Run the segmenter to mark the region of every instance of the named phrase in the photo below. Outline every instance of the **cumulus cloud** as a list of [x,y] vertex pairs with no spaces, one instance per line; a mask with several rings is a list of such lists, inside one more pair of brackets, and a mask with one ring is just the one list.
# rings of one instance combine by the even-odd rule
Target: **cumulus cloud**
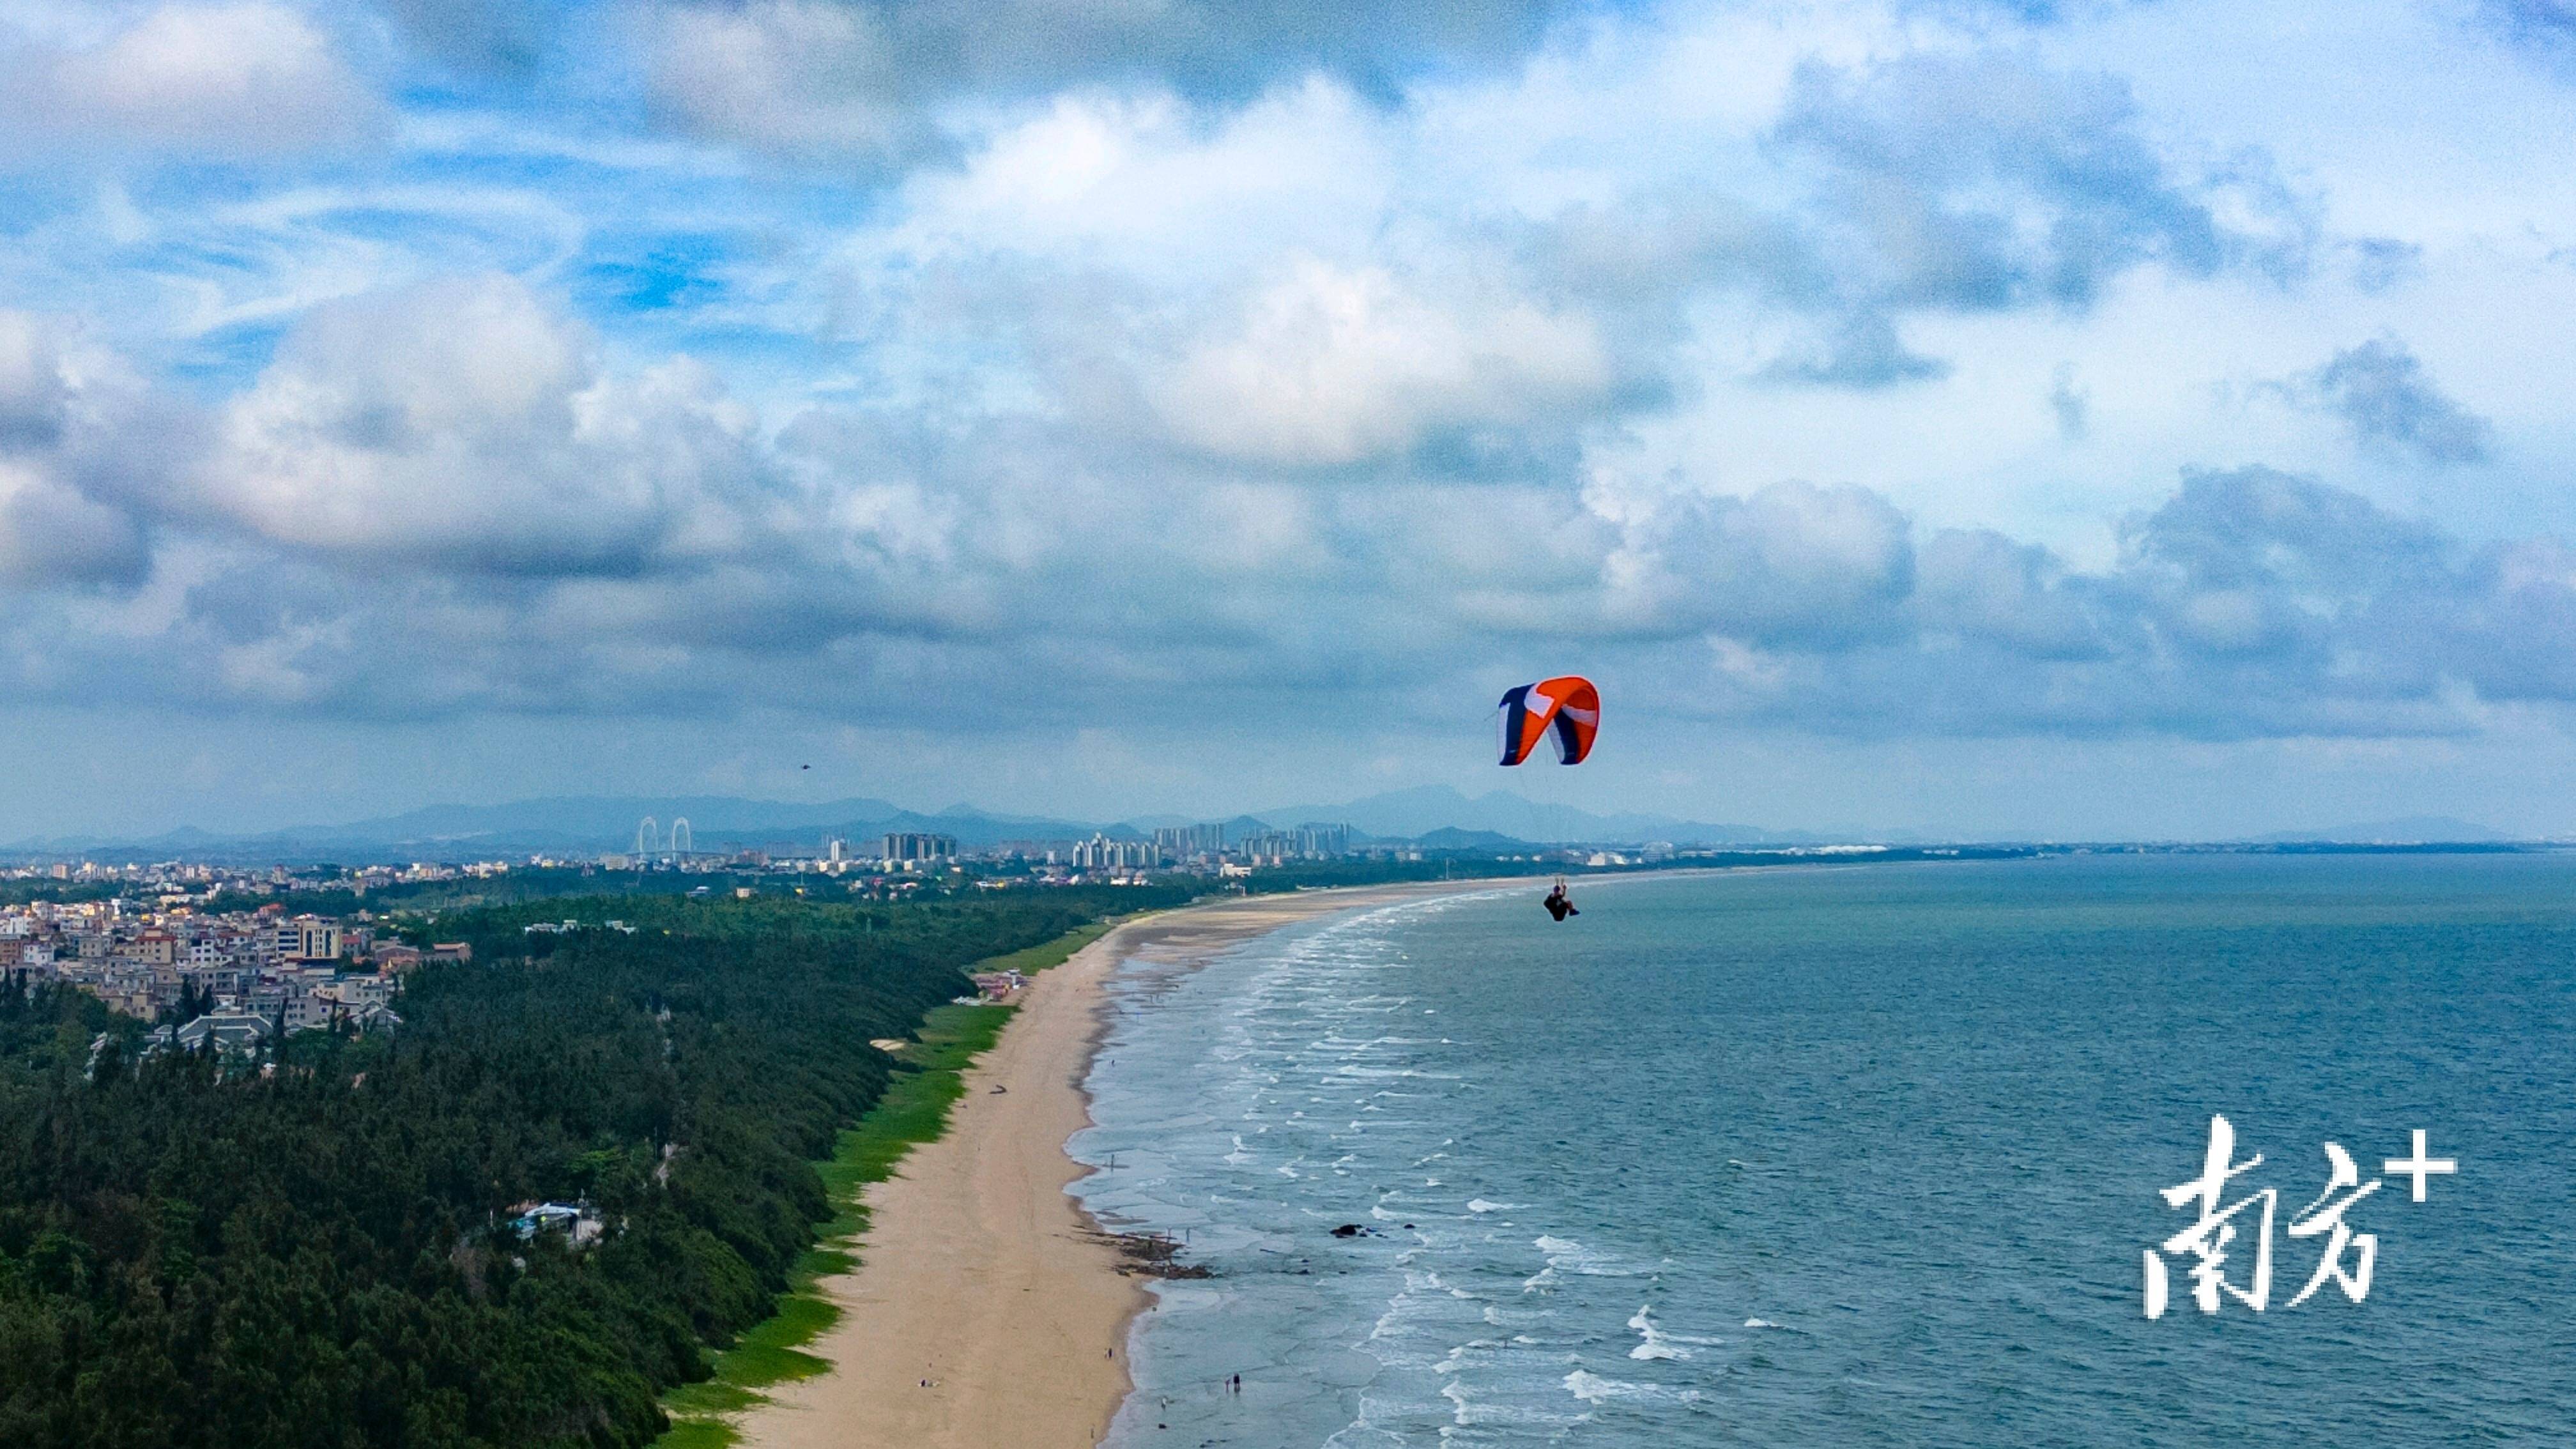
[[746,437],[749,421],[702,370],[680,361],[634,378],[603,377],[584,329],[562,319],[515,279],[496,275],[444,281],[319,307],[281,344],[276,361],[223,411],[220,448],[200,478],[199,504],[260,537],[301,548],[385,560],[432,559],[467,570],[539,573],[636,572],[653,556],[720,546],[743,529],[767,482]]
[[44,446],[56,441],[69,414],[72,386],[64,374],[55,342],[30,315],[0,312],[0,446]]
[[[1234,109],[1196,106],[1166,92],[1076,94],[998,123],[954,166],[924,167],[832,259],[831,327],[867,347],[853,359],[869,387],[945,410],[1022,418],[1141,470],[1217,458],[1251,469],[1338,469],[1522,482],[1575,467],[1588,438],[1657,413],[1709,384],[1712,360],[1741,356],[1740,382],[1897,391],[1949,378],[1954,364],[1908,342],[1928,314],[2080,310],[2124,270],[2161,263],[2194,277],[2228,262],[2233,236],[2145,141],[2125,88],[2106,78],[2052,71],[2025,54],[1972,51],[1932,58],[1786,69],[1777,118],[1720,125],[1690,144],[1735,160],[1705,177],[1639,183],[1535,139],[1504,166],[1580,177],[1525,205],[1493,207],[1459,195],[1422,148],[1466,120],[1426,93],[1411,112],[1377,113],[1344,85],[1312,77]],[[829,20],[846,43],[876,45],[874,12],[849,10]],[[757,27],[758,7],[709,12],[708,24]],[[823,55],[820,42],[775,53]]]
[[677,0],[651,7],[645,25],[654,97],[668,122],[715,139],[795,154],[876,155],[920,143],[942,105],[962,96],[1007,97],[1102,82],[1156,84],[1192,97],[1242,99],[1285,77],[1322,72],[1367,93],[1392,98],[1403,79],[1426,68],[1452,72],[1517,55],[1541,37],[1555,13],[1577,8],[1547,0],[1461,6],[1437,0],[1386,0],[1330,6],[1261,7],[1192,0],[1067,5],[1051,0],[750,0],[747,4]]
[[2319,481],[2255,468],[2190,474],[2166,503],[2125,523],[2120,558],[2102,571],[2080,570],[2046,549],[1987,530],[1924,529],[1866,490],[1777,485],[1745,498],[1694,498],[1629,509],[1602,569],[1604,606],[1641,643],[1661,626],[1709,645],[1697,669],[1663,652],[1650,673],[1658,708],[1780,723],[1827,734],[2167,734],[2203,738],[2470,733],[2493,705],[2576,703],[2576,648],[2558,628],[2576,608],[2575,554],[2552,538],[2477,548]]
[[881,14],[870,7],[827,0],[757,0],[748,5],[676,5],[660,7],[649,18],[652,94],[660,114],[675,125],[715,139],[800,154],[885,151],[901,145],[921,123],[902,92],[903,60]]
[[1289,464],[1345,464],[1414,447],[1435,431],[1524,420],[1531,412],[1562,413],[1600,397],[1610,381],[1605,349],[1590,319],[1508,296],[1462,299],[1446,308],[1422,299],[1382,267],[1348,271],[1307,257],[1279,282],[1250,298],[1238,330],[1197,345],[1168,371],[1158,390],[1157,406],[1175,436],[1216,454]]
[[169,3],[140,13],[131,23],[87,45],[44,44],[27,38],[0,48],[0,130],[55,150],[128,146],[225,155],[291,151],[345,143],[361,136],[379,119],[379,103],[323,33],[295,9],[255,1],[238,4]]
[[1801,71],[1774,135],[1777,145],[1811,159],[1819,169],[1819,196],[1836,244],[1867,260],[1868,295],[1887,305],[1986,310],[2042,299],[2071,308],[2091,304],[2112,274],[2151,259],[2187,273],[2208,273],[2224,260],[2220,230],[2207,204],[2185,191],[2138,132],[2135,105],[2125,84],[2108,76],[2053,73],[2010,53],[1918,53],[1855,71],[1812,64]]
[[147,544],[142,518],[124,503],[163,474],[168,462],[166,427],[146,414],[134,387],[110,358],[67,339],[59,326],[21,312],[0,311],[0,589],[127,584],[139,579],[147,564]]
[[1768,648],[1827,652],[1897,632],[1899,610],[1915,585],[1910,521],[1882,496],[1857,487],[1785,482],[1740,498],[1676,492],[1641,504],[1607,505],[1620,522],[1619,541],[1601,563],[1606,608],[1612,617],[1647,635],[1713,635]]
[[[317,312],[254,387],[226,405],[185,485],[100,487],[95,388],[43,336],[0,328],[0,579],[31,592],[0,628],[0,670],[22,698],[112,698],[359,718],[485,713],[721,712],[754,702],[865,720],[1035,723],[1094,708],[1179,726],[1296,686],[1399,710],[1476,685],[1539,642],[1621,680],[1642,708],[1849,734],[2165,733],[2205,738],[2461,732],[2493,704],[2576,702],[2576,554],[2546,536],[2477,547],[2316,480],[2259,469],[2189,474],[2169,501],[2124,523],[2118,558],[2095,570],[1994,530],[1926,527],[1881,493],[1848,484],[1776,483],[1738,493],[1601,472],[1578,492],[1550,482],[1449,483],[1396,477],[1364,489],[1242,476],[1231,458],[1179,454],[1126,468],[1028,422],[958,424],[901,408],[816,407],[772,437],[685,362],[620,368],[524,286],[486,277],[397,292]],[[112,608],[63,589],[81,584],[121,589]]]
[[2306,381],[2311,395],[2322,405],[2340,416],[2360,442],[2399,449],[2436,464],[2476,463],[2486,459],[2494,430],[2489,422],[2445,395],[2433,384],[2419,360],[2402,344],[2390,339],[2376,339],[2339,352]]
[[[1808,59],[1788,73],[1776,112],[1751,135],[1711,134],[1700,141],[1713,152],[1744,145],[1745,161],[1723,171],[1733,190],[1686,183],[1580,201],[1535,221],[1527,252],[1551,282],[1611,318],[1640,355],[1690,344],[1701,306],[1718,297],[1749,306],[1771,355],[1747,369],[1756,380],[1872,391],[1948,378],[1953,363],[1907,344],[1911,321],[2035,310],[2069,317],[2092,309],[2115,279],[2148,266],[2196,279],[2246,264],[2277,280],[2293,275],[2314,240],[2305,201],[2273,179],[2258,154],[2201,174],[2184,174],[2150,142],[2126,84],[2111,76],[2052,68],[2024,51],[1926,48],[1840,64]],[[1670,361],[1638,357],[1623,371],[1648,376]]]
[[2048,550],[1987,530],[1943,529],[1923,542],[1914,568],[1919,585],[1911,601],[1927,644],[1955,638],[1985,643],[2037,664],[2104,659],[2114,648],[2105,600]]
[[0,586],[129,581],[141,572],[144,551],[141,531],[134,518],[94,501],[57,476],[0,453]]

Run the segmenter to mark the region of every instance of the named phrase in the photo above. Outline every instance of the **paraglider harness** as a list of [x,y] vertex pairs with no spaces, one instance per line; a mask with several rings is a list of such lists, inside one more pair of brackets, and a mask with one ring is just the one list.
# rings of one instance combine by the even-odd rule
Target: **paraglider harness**
[[1555,921],[1562,922],[1570,916],[1581,914],[1568,898],[1565,877],[1556,878],[1553,888],[1543,903]]

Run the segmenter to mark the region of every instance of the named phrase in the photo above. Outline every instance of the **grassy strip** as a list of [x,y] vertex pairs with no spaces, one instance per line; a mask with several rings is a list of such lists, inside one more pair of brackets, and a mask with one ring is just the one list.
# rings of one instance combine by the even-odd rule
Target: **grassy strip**
[[1104,921],[1080,927],[1058,938],[1009,954],[988,959],[973,969],[980,971],[998,971],[1017,970],[1025,974],[1031,974],[1062,963],[1078,950],[1105,935],[1115,923]]
[[[929,1012],[899,1057],[920,1070],[896,1076],[872,1110],[838,1135],[833,1157],[816,1165],[836,1211],[819,1229],[817,1243],[802,1256],[772,1318],[747,1331],[718,1356],[710,1379],[674,1389],[662,1402],[671,1424],[654,1449],[724,1449],[738,1440],[730,1417],[762,1401],[762,1389],[821,1374],[831,1365],[803,1348],[837,1322],[841,1310],[821,1294],[819,1283],[854,1267],[868,1217],[860,1196],[867,1185],[885,1179],[911,1147],[939,1137],[950,1109],[964,1094],[962,1071],[995,1042],[1016,1007],[949,1004]],[[1054,940],[976,964],[975,971],[1017,970],[1029,975],[1061,963],[1112,928],[1106,921],[1080,928]]]

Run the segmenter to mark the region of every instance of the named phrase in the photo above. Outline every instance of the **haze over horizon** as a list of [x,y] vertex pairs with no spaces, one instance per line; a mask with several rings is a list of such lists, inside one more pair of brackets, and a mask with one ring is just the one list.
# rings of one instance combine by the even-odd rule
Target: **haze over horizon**
[[[1433,784],[1755,826],[2071,838],[2209,838],[2422,815],[2563,836],[2576,763],[2576,439],[2563,394],[2576,357],[2576,12],[2542,0],[1784,4],[1350,4],[1264,20],[1235,8],[621,0],[589,4],[22,1],[0,17],[0,742],[0,838],[261,829],[554,794],[879,797],[1083,819],[1231,813]],[[1574,670],[1603,685],[1602,745],[1580,771],[1494,769],[1488,710],[1505,685]]]
[[701,846],[820,849],[834,838],[862,847],[879,831],[934,830],[953,833],[968,848],[1072,839],[1103,829],[1123,838],[1139,838],[1165,826],[1219,823],[1241,832],[1318,825],[1346,828],[1362,841],[1418,840],[1451,846],[1501,842],[1780,847],[1874,843],[1901,846],[1934,845],[2135,844],[2145,846],[2316,843],[2371,845],[2550,844],[2567,836],[2518,836],[2453,816],[2420,816],[2323,823],[2277,831],[2191,837],[1980,834],[1931,826],[1880,829],[1840,822],[1782,831],[1753,822],[1696,820],[1661,812],[1593,811],[1500,789],[1471,797],[1449,786],[1424,786],[1342,801],[1313,801],[1199,815],[1139,812],[1083,818],[1026,814],[963,801],[928,808],[872,797],[796,802],[705,795],[565,796],[471,805],[451,802],[356,820],[310,820],[265,830],[210,830],[193,824],[146,836],[64,835],[0,838],[0,855],[56,861],[166,850],[183,859],[240,860],[247,851],[271,860],[463,861],[525,854],[621,852],[646,820],[665,832],[684,819]]

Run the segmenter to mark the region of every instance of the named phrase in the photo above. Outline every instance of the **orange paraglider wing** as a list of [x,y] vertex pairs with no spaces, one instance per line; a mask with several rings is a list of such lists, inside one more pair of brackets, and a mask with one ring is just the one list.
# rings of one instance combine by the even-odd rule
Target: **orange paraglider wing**
[[1579,676],[1563,676],[1511,688],[1500,701],[1502,766],[1516,766],[1526,761],[1545,739],[1553,737],[1561,765],[1579,765],[1588,755],[1596,737],[1600,715],[1599,693],[1591,681]]

